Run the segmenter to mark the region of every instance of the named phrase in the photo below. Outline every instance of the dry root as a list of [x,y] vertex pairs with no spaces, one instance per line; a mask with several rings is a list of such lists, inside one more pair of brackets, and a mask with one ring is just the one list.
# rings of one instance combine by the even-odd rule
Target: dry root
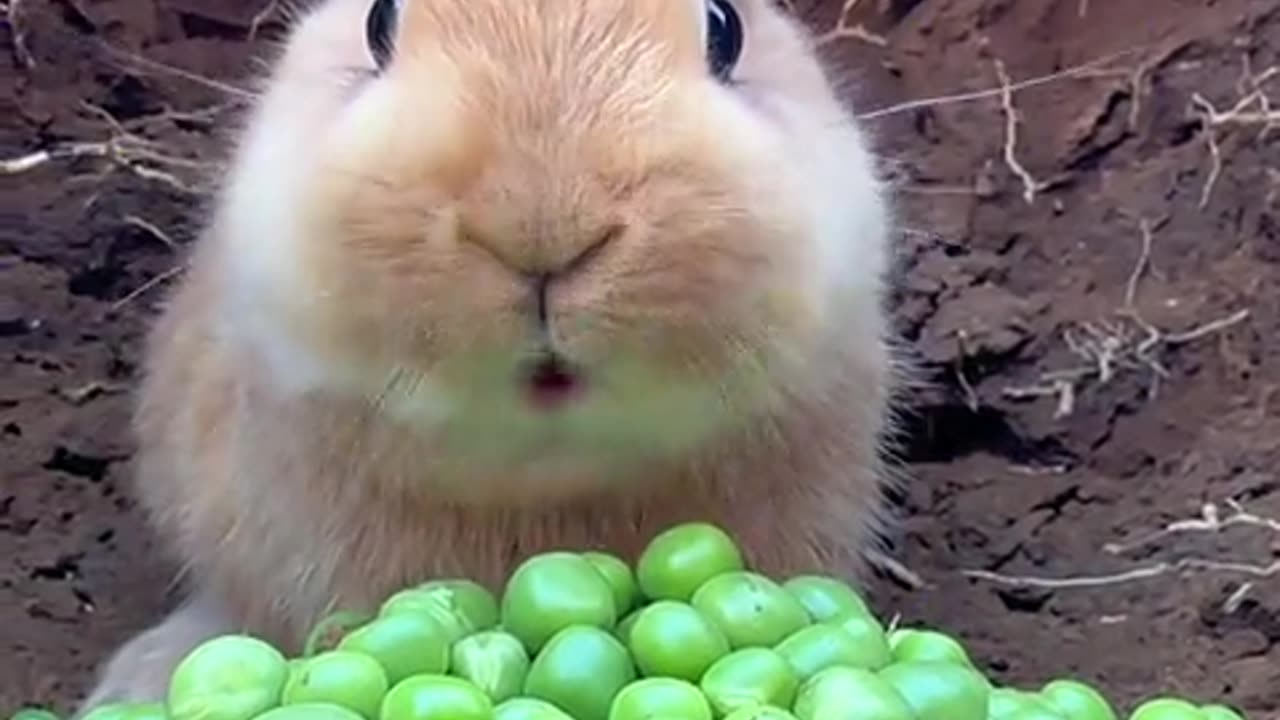
[[[122,170],[144,180],[161,184],[182,194],[197,196],[208,190],[192,181],[182,179],[177,173],[188,171],[201,176],[209,174],[216,166],[212,163],[180,157],[160,143],[141,136],[100,108],[84,103],[86,108],[103,119],[111,132],[107,139],[99,141],[65,143],[15,157],[0,159],[0,175],[17,175],[34,171],[54,162],[83,159],[100,159],[106,161],[106,167],[93,178],[100,183],[116,170]],[[194,117],[198,113],[165,112],[159,115],[136,120],[129,125],[137,127],[156,121]],[[201,112],[211,113],[221,107]]]
[[816,37],[816,41],[819,46],[847,39],[851,39],[882,47],[889,45],[887,39],[866,29],[862,24],[851,24],[850,16],[855,8],[860,4],[861,0],[844,0],[841,10],[834,27]]
[[21,18],[20,12],[25,0],[9,0],[0,4],[0,10],[9,26],[13,45],[12,53],[15,61],[22,67],[29,70],[35,67],[36,61],[26,42],[26,35]]
[[[1177,560],[1162,561],[1111,574],[1073,576],[1054,578],[1047,577],[1007,575],[984,570],[967,570],[962,573],[968,577],[1010,587],[1052,589],[1096,588],[1156,578],[1175,573],[1194,571],[1223,573],[1243,576],[1247,579],[1233,591],[1223,604],[1224,611],[1231,612],[1238,608],[1257,581],[1280,575],[1280,560],[1264,564],[1217,560],[1198,557],[1185,557]],[[1232,513],[1223,518],[1219,508],[1211,502],[1204,506],[1200,517],[1170,522],[1162,528],[1125,543],[1110,543],[1102,547],[1109,555],[1121,555],[1146,546],[1170,536],[1189,533],[1218,534],[1229,528],[1239,526],[1257,528],[1280,535],[1280,521],[1248,512],[1236,501],[1228,499],[1227,504]]]
[[1023,184],[1023,199],[1029,205],[1033,203],[1037,193],[1046,188],[1046,183],[1035,179],[1017,159],[1016,152],[1020,115],[1013,103],[1013,85],[1002,61],[994,58],[994,66],[1001,86],[1001,103],[1005,118],[1005,140],[1003,148],[1003,158],[1006,165]]
[[1210,169],[1201,193],[1200,205],[1202,209],[1207,206],[1222,169],[1222,153],[1218,136],[1220,130],[1231,127],[1252,127],[1258,129],[1258,139],[1263,140],[1273,130],[1280,125],[1280,110],[1275,109],[1264,88],[1267,83],[1280,76],[1280,66],[1273,66],[1259,73],[1253,73],[1247,54],[1243,59],[1242,77],[1237,84],[1237,90],[1240,97],[1232,107],[1226,110],[1220,110],[1199,93],[1193,94],[1191,100],[1191,112],[1201,123],[1210,160]]
[[1073,413],[1079,384],[1091,379],[1101,386],[1108,384],[1121,370],[1147,370],[1150,378],[1149,398],[1158,394],[1160,382],[1171,375],[1159,360],[1159,350],[1185,344],[1225,330],[1246,320],[1250,315],[1249,309],[1241,309],[1225,317],[1209,321],[1183,332],[1170,332],[1157,327],[1145,319],[1136,307],[1136,297],[1141,278],[1148,269],[1156,224],[1144,219],[1140,223],[1142,245],[1138,259],[1128,279],[1123,305],[1116,311],[1114,319],[1083,323],[1064,332],[1064,340],[1070,351],[1083,361],[1080,365],[1043,373],[1032,385],[1006,387],[1002,394],[1012,399],[1043,397],[1057,397],[1055,417],[1062,418]]

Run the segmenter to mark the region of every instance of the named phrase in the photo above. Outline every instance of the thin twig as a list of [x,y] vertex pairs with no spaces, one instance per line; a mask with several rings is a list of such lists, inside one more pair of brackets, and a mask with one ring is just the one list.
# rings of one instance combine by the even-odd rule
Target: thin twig
[[1249,593],[1254,587],[1254,582],[1250,581],[1244,582],[1224,600],[1222,607],[1223,612],[1229,615],[1234,613],[1238,610]]
[[156,225],[141,217],[134,215],[127,215],[122,219],[126,224],[135,226],[143,230],[162,242],[172,250],[179,250],[179,244],[174,240],[164,231]]
[[967,377],[964,366],[966,361],[970,356],[968,348],[968,333],[961,329],[956,332],[956,338],[959,349],[954,368],[958,383],[964,393],[966,406],[973,413],[979,412],[981,405],[981,399],[972,383]]
[[868,549],[864,554],[869,564],[906,588],[912,590],[919,590],[928,587],[927,583],[916,573],[894,558],[878,550]]
[[280,8],[280,0],[270,0],[267,4],[252,17],[250,24],[248,35],[248,40],[252,41],[256,39],[260,26],[277,13]]
[[202,190],[189,184],[164,168],[179,168],[201,171],[211,168],[211,163],[179,157],[167,152],[161,144],[131,132],[107,111],[84,101],[84,107],[100,117],[111,130],[111,138],[96,142],[71,142],[9,158],[0,158],[0,175],[16,175],[33,171],[52,162],[89,158],[108,160],[108,169],[94,178],[99,182],[114,169],[123,169],[142,179],[163,184],[183,194],[200,195]]
[[1055,578],[1032,576],[1011,576],[983,570],[966,570],[961,573],[968,577],[1007,586],[1023,588],[1063,589],[1101,587],[1154,578],[1176,572],[1192,570],[1221,572],[1246,575],[1256,578],[1266,578],[1280,574],[1280,560],[1265,566],[1234,562],[1223,562],[1197,558],[1185,558],[1177,561],[1157,563],[1114,574]]
[[112,304],[111,309],[116,312],[150,290],[164,283],[185,271],[187,264],[181,263],[153,277]]
[[1033,177],[1025,168],[1016,157],[1017,133],[1019,121],[1019,114],[1013,103],[1012,83],[1002,61],[997,58],[992,61],[1001,85],[1001,103],[1005,117],[1005,140],[1003,150],[1004,162],[1021,181],[1024,187],[1023,198],[1028,205],[1032,204],[1038,191],[1044,188],[1044,184]]
[[1126,286],[1124,309],[1134,310],[1139,281],[1149,265],[1153,236],[1153,231],[1150,221],[1143,217],[1140,221],[1140,228],[1142,243],[1139,258],[1132,270]]
[[155,72],[172,76],[244,100],[251,100],[255,98],[256,94],[246,89],[220,81],[180,68],[113,47],[106,43],[102,43],[101,48],[108,54],[114,56],[118,59]]
[[887,39],[868,30],[861,24],[851,25],[849,18],[852,12],[861,0],[844,0],[841,10],[834,27],[816,38],[816,43],[821,46],[843,39],[854,39],[882,47],[889,45]]
[[28,70],[33,69],[36,65],[35,59],[26,42],[26,34],[19,12],[24,0],[10,0],[3,7],[4,13],[10,28],[13,47],[13,55],[16,61],[24,68]]
[[1251,313],[1248,309],[1242,309],[1227,317],[1207,322],[1188,331],[1164,336],[1162,341],[1166,344],[1181,344],[1193,341],[1236,325],[1249,318]]
[[1074,67],[1010,84],[1007,88],[1003,86],[981,90],[919,99],[898,103],[858,114],[858,118],[864,120],[876,119],[920,109],[1002,97],[1006,92],[1015,93],[1038,86],[1076,77],[1088,76],[1094,74],[1102,67],[1118,59],[1140,51],[1145,48],[1134,48],[1105,56]]
[[[1112,574],[1055,578],[1035,576],[1011,576],[984,570],[962,570],[964,576],[1014,587],[1056,589],[1100,587],[1154,578],[1181,571],[1211,571],[1245,575],[1257,579],[1280,575],[1280,560],[1264,565],[1190,557],[1172,561],[1164,561]],[[1280,534],[1280,521],[1248,512],[1235,500],[1228,499],[1226,503],[1233,513],[1223,519],[1215,503],[1207,503],[1203,506],[1200,517],[1172,522],[1160,529],[1125,543],[1108,543],[1102,547],[1110,555],[1120,555],[1149,545],[1172,535],[1191,533],[1217,534],[1232,526],[1259,527]],[[1228,597],[1224,605],[1225,612],[1234,612],[1253,585],[1247,581]]]
[[1225,502],[1232,512],[1225,518],[1221,517],[1219,509],[1214,503],[1206,503],[1202,508],[1200,517],[1170,522],[1160,529],[1125,543],[1107,543],[1103,548],[1107,553],[1115,555],[1126,553],[1149,545],[1170,536],[1191,533],[1219,533],[1228,528],[1237,526],[1258,527],[1280,534],[1280,520],[1260,516],[1246,511],[1239,502],[1230,499]]
[[1280,110],[1273,109],[1270,99],[1263,89],[1263,85],[1280,74],[1280,66],[1273,66],[1258,74],[1253,73],[1246,55],[1242,62],[1242,76],[1237,86],[1241,96],[1229,110],[1220,110],[1199,93],[1194,93],[1191,98],[1192,112],[1200,121],[1211,163],[1209,172],[1201,192],[1199,207],[1205,209],[1222,171],[1222,155],[1216,134],[1217,129],[1229,126],[1244,127],[1259,126],[1259,140],[1264,139],[1270,131],[1280,126]]

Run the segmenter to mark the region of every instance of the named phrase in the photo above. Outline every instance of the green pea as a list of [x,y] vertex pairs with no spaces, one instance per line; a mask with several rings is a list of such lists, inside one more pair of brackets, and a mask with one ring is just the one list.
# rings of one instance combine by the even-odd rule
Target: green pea
[[[166,720],[168,714],[164,704],[157,702],[140,703],[136,702],[121,702],[98,706],[84,715],[81,720]],[[48,711],[36,710],[27,710],[16,713],[11,720],[57,720],[57,716]]]
[[366,613],[349,610],[342,610],[333,613],[320,620],[313,628],[305,640],[304,647],[301,660],[325,651],[335,649],[346,635],[371,621],[374,617]]
[[940,632],[911,628],[899,628],[887,635],[893,662],[920,661],[943,661],[972,666],[972,662],[963,646],[953,638]]
[[644,608],[643,607],[633,611],[618,622],[614,629],[614,635],[625,645],[629,647],[631,643],[631,631]]
[[1147,700],[1138,705],[1129,716],[1129,720],[1206,720],[1206,715],[1195,705],[1185,700],[1171,697],[1155,697]]
[[1117,720],[1117,714],[1105,697],[1095,689],[1081,682],[1067,679],[1057,679],[1048,683],[1041,688],[1039,695],[1044,702],[1056,710],[1067,720]]
[[989,702],[990,686],[982,675],[969,666],[947,661],[907,661],[894,663],[880,670],[879,675],[890,683],[914,710],[917,720],[986,720]]
[[311,656],[291,658],[287,660],[288,676],[286,683],[290,682],[305,666]]
[[359,714],[368,720],[376,720],[381,702],[390,687],[386,673],[378,661],[369,655],[348,651],[336,650],[322,653],[304,662],[290,677],[284,688],[282,699],[284,705],[323,703],[341,706]]
[[592,551],[582,553],[583,557],[597,569],[609,584],[614,594],[616,612],[621,616],[630,612],[640,601],[638,586],[632,570],[621,558],[608,553]]
[[609,711],[608,720],[713,720],[713,713],[710,704],[697,686],[681,679],[653,677],[637,680],[624,687],[615,698]]
[[571,625],[588,625],[610,630],[615,626],[618,615],[611,586],[589,561],[578,554],[565,552],[551,552],[533,556],[521,564],[509,578],[501,603],[501,618],[504,629],[519,639],[531,653],[537,653],[552,636]]
[[1215,703],[1203,705],[1199,708],[1201,712],[1207,720],[1245,720],[1244,716],[1232,708],[1222,704]]
[[786,709],[768,705],[755,705],[740,708],[725,716],[723,720],[799,720],[792,712]]
[[1070,720],[1067,716],[1061,713],[1052,706],[1042,702],[1032,702],[1016,706],[1004,717],[1008,720]]
[[718,628],[689,604],[677,601],[659,600],[641,609],[629,633],[629,648],[641,675],[649,676],[664,676],[697,682],[711,664],[731,651],[728,640]]
[[278,650],[264,641],[250,636],[233,634],[220,636],[203,642],[181,660],[172,673],[168,690],[167,713],[172,720],[248,720],[278,705],[289,674],[288,661]]
[[783,588],[801,604],[814,622],[822,622],[854,613],[872,615],[864,599],[848,585],[831,577],[816,575],[801,575],[790,578],[783,584]]
[[525,681],[524,694],[551,702],[578,720],[607,720],[610,706],[618,692],[636,678],[636,669],[627,649],[609,632],[591,625],[572,625],[556,633],[534,659]]
[[[55,713],[47,709],[35,707],[19,708],[10,718],[10,720],[60,720],[59,716]],[[85,715],[86,718],[93,714],[93,710]]]
[[254,720],[360,720],[363,716],[348,708],[331,703],[311,702],[276,707],[257,716]]
[[809,617],[801,604],[774,581],[760,574],[748,571],[733,571],[718,575],[705,583],[694,594],[690,603],[724,633],[733,649],[752,647],[773,647],[788,636],[809,624]]
[[858,666],[878,670],[893,662],[885,630],[881,623],[872,615],[855,612],[836,617],[827,624],[836,624],[847,634],[851,636],[861,651],[864,662]]
[[988,709],[987,713],[989,720],[1000,720],[1011,715],[1024,706],[1029,705],[1044,704],[1043,699],[1036,693],[1009,687],[992,688],[988,695]]
[[459,641],[453,646],[450,665],[452,674],[468,680],[480,688],[495,702],[500,702],[516,696],[522,691],[531,661],[523,645],[515,636],[501,630],[487,630],[469,636]]
[[807,680],[817,673],[830,667],[839,666],[876,670],[883,666],[879,646],[860,643],[839,625],[831,623],[820,623],[803,628],[781,641],[775,648],[790,664],[802,681]]
[[415,589],[407,589],[394,594],[384,603],[379,613],[380,618],[406,614],[415,614],[427,616],[443,631],[448,642],[452,643],[466,636],[470,630],[465,619],[459,614],[445,605],[441,599]]
[[794,701],[800,682],[794,671],[785,659],[775,650],[757,647],[740,649],[722,657],[710,666],[700,681],[700,687],[718,715],[725,715],[745,707],[768,705],[789,708]]
[[497,599],[486,589],[472,581],[457,579],[433,581],[395,593],[383,603],[379,613],[381,617],[402,613],[417,613],[429,615],[445,630],[450,642],[456,642],[467,635],[496,625],[499,613]]
[[498,624],[500,613],[498,599],[490,590],[474,581],[460,578],[448,578],[428,581],[417,586],[415,590],[429,595],[441,601],[459,615],[466,620],[469,630],[476,631],[494,628]]
[[337,649],[366,654],[379,662],[385,671],[388,683],[392,686],[413,675],[424,674],[443,674],[448,670],[450,642],[448,631],[437,621],[428,615],[416,613],[398,613],[380,617],[348,634],[339,644]]
[[821,670],[800,686],[794,706],[795,715],[801,720],[915,720],[912,708],[892,685],[872,671],[860,668],[836,666]]
[[514,697],[503,702],[495,707],[493,720],[576,720],[553,704],[540,699],[529,697]]
[[420,674],[405,679],[392,687],[385,697],[380,710],[380,720],[492,720],[494,709],[492,702],[479,688],[467,681],[457,677],[435,674]]
[[665,599],[688,602],[698,588],[713,577],[724,573],[745,569],[745,563],[740,548],[724,530],[712,524],[695,522],[676,525],[656,535],[645,548],[637,561],[636,576],[640,591],[651,600]]

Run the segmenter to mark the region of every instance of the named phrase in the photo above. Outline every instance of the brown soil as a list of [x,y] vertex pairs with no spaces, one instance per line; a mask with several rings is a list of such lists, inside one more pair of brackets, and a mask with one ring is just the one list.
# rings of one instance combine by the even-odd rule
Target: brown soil
[[[1280,713],[1280,581],[1204,565],[1206,561],[1266,566],[1280,559],[1280,532],[1258,525],[1170,536],[1116,554],[1106,544],[1134,541],[1172,521],[1200,517],[1204,503],[1280,517],[1280,282],[1280,138],[1244,121],[1209,124],[1191,110],[1196,93],[1221,110],[1260,88],[1280,100],[1280,78],[1263,75],[1280,61],[1280,3],[1276,0],[904,0],[862,1],[861,20],[889,39],[886,47],[850,39],[828,45],[856,104],[867,113],[896,102],[999,88],[996,58],[1016,82],[1111,57],[1092,69],[1019,90],[1016,160],[1042,186],[1029,203],[1005,155],[1006,119],[1000,94],[882,114],[867,120],[900,191],[904,255],[896,306],[902,331],[933,383],[910,400],[905,450],[910,479],[898,497],[903,513],[893,552],[928,585],[911,591],[886,578],[872,589],[879,610],[953,631],[1004,682],[1028,684],[1070,674],[1092,681],[1125,706],[1159,691],[1230,701],[1257,718]],[[125,426],[142,330],[201,210],[203,168],[144,161],[134,170],[92,158],[62,158],[3,180],[0,237],[0,609],[0,712],[28,702],[67,708],[105,652],[167,608],[170,569],[161,566],[122,486],[131,450]],[[223,82],[242,84],[280,28],[277,14],[249,41],[250,20],[266,1],[10,0],[0,101],[0,155],[7,157],[73,142],[99,142],[117,132],[85,102],[106,111],[129,131],[164,143],[164,154],[215,163],[234,98],[216,86],[127,61],[111,47]],[[965,571],[1064,579],[1122,573],[1164,562],[1184,570],[1114,582],[1046,588],[1016,586]],[[795,2],[822,30],[830,26],[841,2]],[[148,176],[144,168],[167,168],[180,182]],[[1144,222],[1150,228],[1148,261],[1141,264]],[[1055,371],[1086,368],[1054,387]]]

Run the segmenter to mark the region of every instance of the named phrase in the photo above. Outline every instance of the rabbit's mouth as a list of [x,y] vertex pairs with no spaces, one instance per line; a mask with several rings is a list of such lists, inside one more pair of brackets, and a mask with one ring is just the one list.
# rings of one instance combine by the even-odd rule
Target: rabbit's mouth
[[553,411],[571,403],[580,397],[585,389],[585,382],[581,372],[555,353],[548,353],[530,362],[527,366],[522,377],[525,393],[531,405],[537,410],[546,412]]

